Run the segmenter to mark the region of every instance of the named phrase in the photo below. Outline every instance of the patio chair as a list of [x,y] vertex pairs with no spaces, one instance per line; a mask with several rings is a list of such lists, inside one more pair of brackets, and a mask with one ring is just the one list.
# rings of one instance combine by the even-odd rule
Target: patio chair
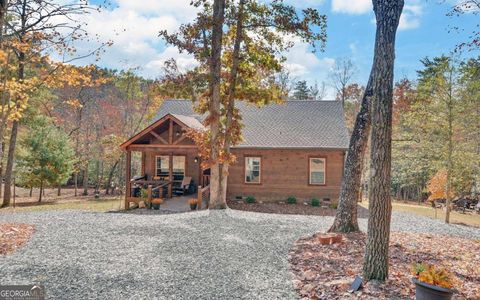
[[192,182],[192,177],[189,177],[185,176],[179,186],[174,186],[173,189],[173,193],[176,195],[186,195],[190,190],[190,186]]

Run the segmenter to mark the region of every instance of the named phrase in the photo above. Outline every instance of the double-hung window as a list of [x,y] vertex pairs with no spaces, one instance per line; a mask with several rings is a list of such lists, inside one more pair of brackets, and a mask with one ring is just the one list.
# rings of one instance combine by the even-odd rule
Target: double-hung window
[[261,157],[245,157],[245,183],[250,183],[257,184],[261,183]]
[[311,157],[310,159],[309,157],[309,184],[314,185],[324,185],[326,181],[325,178],[325,170],[326,162],[325,158],[315,158]]

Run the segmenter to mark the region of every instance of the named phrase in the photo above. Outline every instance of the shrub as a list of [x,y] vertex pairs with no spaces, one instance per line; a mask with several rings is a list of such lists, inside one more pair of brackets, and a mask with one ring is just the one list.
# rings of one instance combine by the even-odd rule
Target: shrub
[[426,265],[421,263],[417,263],[412,266],[412,274],[420,281],[429,284],[449,289],[453,287],[454,280],[452,274],[448,272],[448,271],[444,269],[436,268],[431,265]]
[[287,198],[287,203],[290,204],[295,204],[297,203],[297,199],[295,197],[291,196]]
[[334,202],[330,204],[330,208],[335,209],[337,209],[338,205],[338,203],[336,202]]
[[252,204],[250,203],[255,203],[256,201],[255,197],[251,196],[247,196],[246,198],[246,202]]
[[316,207],[320,205],[320,200],[316,198],[312,198],[311,201],[311,206],[315,206]]
[[140,191],[140,198],[143,198],[144,199],[148,198],[148,190],[145,188],[141,188]]

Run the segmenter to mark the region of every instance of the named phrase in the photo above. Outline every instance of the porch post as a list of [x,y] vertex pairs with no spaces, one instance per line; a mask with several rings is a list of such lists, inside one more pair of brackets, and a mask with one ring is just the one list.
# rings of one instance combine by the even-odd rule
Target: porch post
[[[145,163],[146,157],[146,155],[144,151],[142,151],[141,154],[141,176],[145,176],[147,174],[145,173],[146,171],[145,165],[146,161]],[[148,179],[147,177],[146,179]]]
[[125,210],[129,209],[129,199],[131,196],[131,181],[130,183],[131,177],[131,151],[129,150],[127,150],[126,157],[126,172],[125,179],[126,185],[125,183],[126,188],[125,195]]
[[172,198],[172,194],[173,176],[173,153],[170,153],[169,156],[169,174],[170,184],[168,186],[168,198]]

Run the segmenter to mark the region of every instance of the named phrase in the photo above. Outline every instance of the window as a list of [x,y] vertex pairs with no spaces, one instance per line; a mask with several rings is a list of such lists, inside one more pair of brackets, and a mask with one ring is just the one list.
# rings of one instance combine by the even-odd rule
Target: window
[[173,156],[173,180],[176,181],[182,181],[185,175],[185,156]]
[[320,185],[325,184],[325,168],[326,162],[325,158],[310,158],[309,161],[309,183],[313,185]]
[[161,155],[163,156],[156,156],[156,176],[161,177],[168,177],[169,175],[169,156],[165,155]]
[[245,183],[257,183],[257,184],[261,182],[261,158],[259,157],[245,157]]
[[[186,162],[185,156],[172,156],[173,164],[173,181],[182,181],[185,174],[185,168]],[[156,175],[162,179],[169,176],[169,172],[170,156],[166,155],[162,155],[160,156],[156,156]]]

